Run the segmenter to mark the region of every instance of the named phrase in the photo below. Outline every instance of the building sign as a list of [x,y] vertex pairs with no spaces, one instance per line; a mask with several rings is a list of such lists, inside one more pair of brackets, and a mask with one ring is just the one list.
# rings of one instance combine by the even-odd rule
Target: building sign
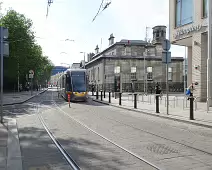
[[190,27],[185,29],[178,30],[176,34],[174,36],[175,39],[179,38],[181,36],[186,34],[186,35],[192,32],[198,31],[204,26],[200,25],[194,26],[194,25]]

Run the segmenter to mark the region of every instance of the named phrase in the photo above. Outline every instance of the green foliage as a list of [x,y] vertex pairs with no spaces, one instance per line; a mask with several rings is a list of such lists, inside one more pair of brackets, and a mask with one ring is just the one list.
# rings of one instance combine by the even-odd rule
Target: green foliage
[[24,84],[27,80],[26,79],[26,75],[31,69],[35,71],[34,81],[40,84],[46,83],[45,81],[50,79],[51,73],[53,66],[52,62],[45,56],[43,56],[42,49],[37,43],[36,45],[35,37],[34,33],[32,29],[33,24],[31,20],[26,18],[23,14],[20,14],[14,10],[9,10],[6,15],[1,18],[1,25],[9,29],[9,34],[9,38],[8,36],[10,51],[10,56],[4,60],[4,80],[6,79],[7,86],[11,88],[15,85],[17,89],[17,78],[19,74],[20,83]]

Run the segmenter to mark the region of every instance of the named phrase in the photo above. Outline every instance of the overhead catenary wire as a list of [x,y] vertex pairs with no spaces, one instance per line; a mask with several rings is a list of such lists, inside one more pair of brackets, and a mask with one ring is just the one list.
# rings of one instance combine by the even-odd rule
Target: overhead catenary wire
[[[103,11],[108,8],[111,3],[111,1],[106,3],[104,6],[103,4],[105,0],[102,0],[101,4],[100,5],[97,13],[93,19],[92,22],[95,21],[96,17]],[[100,9],[103,8],[102,10]]]
[[100,5],[97,13],[93,19],[92,22],[94,21],[99,14],[104,2],[104,0],[102,0],[102,1]]

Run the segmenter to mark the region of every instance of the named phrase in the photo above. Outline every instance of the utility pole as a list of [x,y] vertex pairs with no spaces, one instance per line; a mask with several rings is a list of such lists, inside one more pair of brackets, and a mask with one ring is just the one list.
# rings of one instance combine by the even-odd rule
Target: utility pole
[[19,73],[20,75],[19,70],[19,57],[18,59],[18,93],[20,91],[19,86],[20,86],[19,81]]
[[1,52],[0,50],[1,56],[1,80],[0,78],[1,82],[1,94],[0,92],[1,96],[0,94],[1,110],[0,108],[1,114],[1,123],[3,123],[3,67],[4,57],[3,59],[4,55],[10,56],[9,55],[9,44],[8,46],[6,39],[7,41],[8,35],[8,29],[4,28],[5,27],[0,27],[0,38]]
[[206,1],[208,2],[208,51],[207,66],[207,98],[209,102],[209,106],[211,106],[212,105],[211,98],[211,90],[212,84],[211,80],[212,81],[211,69],[211,65],[212,49],[211,50],[212,42],[212,27],[211,29],[212,23],[212,5],[211,7],[212,3],[211,0]]

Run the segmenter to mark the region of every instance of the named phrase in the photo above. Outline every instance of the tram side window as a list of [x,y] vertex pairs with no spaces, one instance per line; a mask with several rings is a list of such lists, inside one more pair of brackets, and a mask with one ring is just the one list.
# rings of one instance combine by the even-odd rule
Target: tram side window
[[62,80],[62,88],[65,88],[65,77],[63,75]]

